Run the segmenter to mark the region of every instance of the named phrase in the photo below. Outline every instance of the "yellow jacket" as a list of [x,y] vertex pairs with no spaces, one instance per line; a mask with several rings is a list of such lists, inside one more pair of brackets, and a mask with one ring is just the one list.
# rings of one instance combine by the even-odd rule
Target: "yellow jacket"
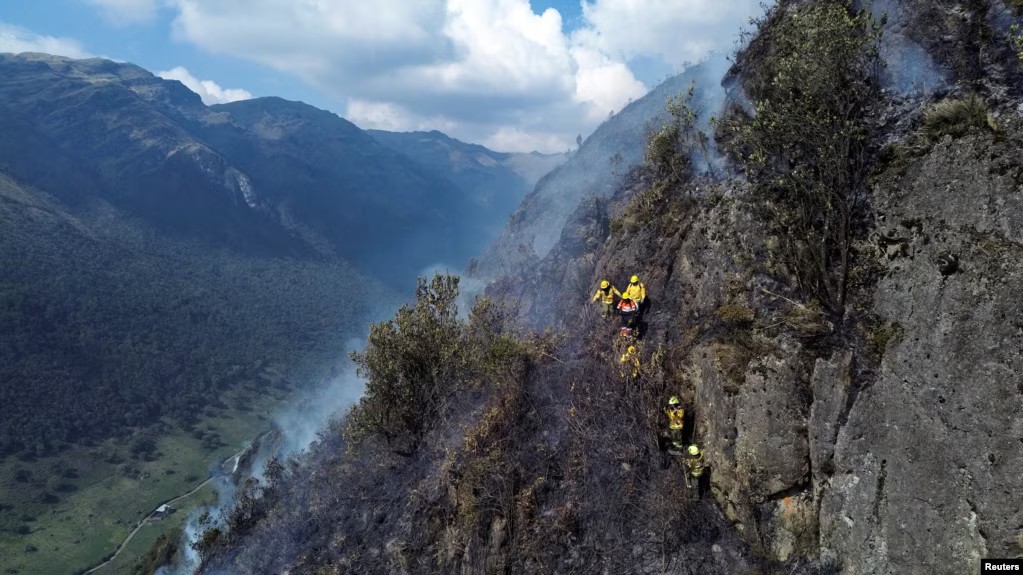
[[622,294],[612,285],[606,290],[598,288],[592,299],[595,303],[598,299],[603,298],[602,303],[610,305],[610,304],[614,304],[614,299],[615,295],[621,297]]
[[669,408],[665,410],[669,420],[669,429],[682,429],[684,426],[684,418],[685,412],[683,408],[679,407],[677,408]]
[[703,462],[703,451],[696,457],[688,456],[685,462],[690,471],[690,475],[697,478],[701,476],[705,470],[705,466]]
[[645,298],[645,288],[644,283],[640,282],[635,284],[630,283],[624,294],[629,296],[638,303],[642,303]]
[[639,377],[641,368],[640,357],[638,350],[635,352],[630,352],[627,350],[620,358],[620,371],[623,378],[626,378],[629,374],[633,378]]

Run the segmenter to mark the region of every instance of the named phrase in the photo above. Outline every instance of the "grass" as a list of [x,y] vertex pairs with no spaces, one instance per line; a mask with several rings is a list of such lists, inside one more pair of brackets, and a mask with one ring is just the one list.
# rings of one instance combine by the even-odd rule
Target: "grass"
[[721,320],[727,324],[735,326],[744,326],[752,324],[755,318],[753,310],[746,305],[732,304],[726,304],[721,306],[716,310],[716,314]]
[[[161,503],[189,491],[207,477],[211,462],[231,456],[268,424],[268,416],[287,397],[283,392],[267,390],[251,401],[248,411],[229,408],[202,419],[196,428],[220,435],[221,446],[211,450],[192,434],[176,426],[156,440],[158,456],[150,462],[130,458],[131,438],[107,441],[96,447],[75,447],[58,457],[26,462],[10,458],[0,463],[0,510],[0,562],[6,575],[75,573],[91,567],[113,552],[138,521]],[[118,563],[132,563],[148,549],[146,541],[152,542],[162,532],[187,514],[180,512],[162,523],[145,528],[138,539],[120,556]],[[57,494],[58,501],[46,504],[38,497],[59,482],[51,479],[62,469],[75,469],[75,477],[58,481],[71,486]],[[224,403],[232,407],[245,391],[241,389],[227,394]],[[29,481],[18,481],[15,477],[19,470],[32,473]],[[18,533],[19,528],[27,525],[29,533]],[[29,545],[37,550],[28,553]]]
[[904,331],[901,325],[896,322],[889,321],[868,326],[867,339],[871,349],[878,357],[882,357],[885,353],[890,342],[894,339],[900,338]]
[[972,131],[980,131],[984,130],[997,131],[997,124],[993,117],[989,114],[984,100],[978,94],[971,94],[961,99],[948,98],[932,105],[925,111],[923,133],[929,140],[937,140],[947,135],[958,138]]
[[767,338],[744,331],[738,331],[733,333],[724,341],[715,344],[713,351],[714,355],[713,360],[716,367],[725,377],[723,388],[729,393],[737,393],[744,383],[748,366],[754,359],[766,356],[775,350],[774,346]]
[[188,498],[182,500],[175,505],[177,511],[169,517],[159,520],[151,520],[140,530],[117,558],[105,567],[95,572],[96,575],[133,575],[134,569],[140,560],[153,546],[162,534],[182,529],[190,513],[201,506],[211,504],[216,501],[216,492],[214,487],[208,485]]

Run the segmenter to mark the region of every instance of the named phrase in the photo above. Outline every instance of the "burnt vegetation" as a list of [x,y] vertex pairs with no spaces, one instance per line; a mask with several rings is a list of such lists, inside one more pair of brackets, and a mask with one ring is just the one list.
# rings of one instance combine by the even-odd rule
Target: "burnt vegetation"
[[[716,140],[745,180],[724,181],[698,168],[711,154],[690,89],[667,101],[665,121],[649,130],[644,164],[626,175],[623,189],[596,209],[580,208],[578,229],[596,231],[576,246],[575,260],[556,251],[540,265],[543,272],[573,274],[563,287],[526,289],[523,303],[480,298],[466,321],[454,309],[457,280],[446,276],[420,282],[416,301],[373,329],[366,351],[353,357],[368,381],[365,399],[322,435],[321,443],[266,505],[262,526],[246,542],[217,530],[221,542],[204,551],[209,566],[303,573],[653,573],[832,573],[836,566],[821,561],[815,474],[832,474],[834,462],[812,470],[808,453],[783,451],[808,441],[814,367],[843,352],[853,356],[836,379],[853,389],[836,407],[835,419],[847,419],[858,392],[873,383],[871,371],[904,332],[900,324],[867,313],[864,299],[880,274],[878,248],[866,240],[872,229],[871,178],[877,175],[882,107],[881,21],[844,1],[784,2],[767,13],[733,71],[748,101],[738,96],[716,125]],[[623,376],[617,363],[625,344],[586,300],[599,279],[627,277],[639,269],[653,301],[637,345],[643,368],[637,381]],[[717,434],[719,452],[710,454],[710,490],[686,488],[684,467],[665,451],[665,401],[676,394],[689,409],[685,439],[700,442]],[[982,101],[964,95],[922,107],[916,136],[928,140],[996,130]],[[536,335],[515,323],[543,298],[558,300],[560,333]],[[768,451],[764,429],[789,436]],[[754,446],[737,445],[741,423]],[[795,460],[795,471],[767,469],[786,465],[783,455]],[[746,462],[737,464],[739,449],[748,449]],[[735,415],[741,400],[749,412]]]

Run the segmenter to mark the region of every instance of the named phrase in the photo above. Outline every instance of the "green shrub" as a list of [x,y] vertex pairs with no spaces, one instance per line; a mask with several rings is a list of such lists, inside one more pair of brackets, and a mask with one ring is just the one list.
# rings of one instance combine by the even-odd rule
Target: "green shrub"
[[668,98],[665,108],[667,119],[661,126],[648,135],[645,153],[645,162],[658,180],[672,184],[682,181],[692,172],[691,154],[700,148],[706,155],[707,137],[695,128],[699,113],[693,104],[696,83],[692,83],[685,94],[679,94]]
[[[1008,39],[1010,47],[1016,54],[1021,61],[1023,61],[1023,29],[1017,24],[1012,24],[1010,28]],[[1021,2],[1021,6],[1023,6],[1023,2]]]
[[879,357],[883,356],[886,350],[888,345],[892,340],[900,337],[904,331],[899,323],[891,321],[868,326],[868,342],[872,351]]
[[775,8],[760,24],[760,34],[741,57],[745,88],[753,104],[751,113],[734,108],[720,126],[728,151],[740,159],[756,194],[760,197],[772,234],[780,238],[779,255],[788,269],[792,271],[805,295],[819,299],[831,313],[841,313],[844,308],[853,209],[865,194],[865,183],[870,164],[867,145],[872,107],[877,98],[878,74],[881,64],[877,49],[881,28],[867,10],[855,12],[840,0],[828,0],[789,8]]
[[692,176],[693,170],[692,158],[694,153],[701,152],[706,156],[709,138],[697,129],[696,124],[700,111],[693,106],[695,84],[691,84],[687,92],[670,97],[666,103],[667,118],[662,125],[648,133],[645,151],[645,165],[654,179],[654,183],[632,197],[620,216],[613,219],[610,225],[611,233],[617,235],[625,231],[635,231],[655,220],[661,226],[674,227],[681,214],[680,197],[673,194],[677,189],[679,184]]
[[359,375],[367,380],[366,390],[361,400],[349,413],[346,428],[347,439],[355,444],[371,435],[381,435],[396,452],[410,454],[416,450],[422,433],[426,431],[450,390],[461,359],[460,333],[461,329],[456,306],[459,278],[451,275],[437,275],[430,281],[420,278],[416,293],[416,304],[402,306],[392,320],[372,325],[365,351],[350,354],[358,369]]
[[989,114],[983,99],[977,94],[971,94],[961,99],[948,98],[930,106],[924,113],[924,134],[931,140],[937,140],[947,135],[958,138],[972,131],[991,130],[995,129],[997,125],[994,119]]
[[345,435],[353,448],[370,436],[381,436],[395,453],[409,455],[415,452],[424,433],[430,429],[452,394],[458,390],[478,386],[486,379],[499,385],[504,381],[517,378],[528,365],[550,350],[555,343],[549,335],[520,338],[512,328],[512,309],[486,298],[477,299],[467,321],[459,319],[457,305],[459,277],[450,275],[437,275],[431,280],[420,279],[414,304],[401,307],[392,320],[372,325],[365,351],[351,354],[361,376],[367,379],[366,391],[360,401],[349,413],[345,423]]

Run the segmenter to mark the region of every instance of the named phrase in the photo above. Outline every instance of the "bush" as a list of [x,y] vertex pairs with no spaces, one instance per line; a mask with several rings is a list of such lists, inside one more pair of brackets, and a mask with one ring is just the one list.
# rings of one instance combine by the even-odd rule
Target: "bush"
[[353,448],[369,436],[382,436],[395,454],[410,455],[417,450],[422,435],[429,430],[452,393],[463,387],[478,385],[485,377],[499,381],[516,375],[553,344],[549,337],[519,338],[510,328],[512,313],[507,307],[488,298],[478,298],[467,321],[459,320],[457,305],[459,277],[450,275],[437,275],[429,281],[420,277],[415,304],[401,307],[392,320],[372,325],[365,351],[351,353],[360,375],[368,380],[364,395],[348,414],[345,425],[345,435]]
[[680,184],[693,176],[693,155],[699,152],[707,156],[709,138],[695,127],[701,111],[693,107],[695,84],[691,84],[687,92],[669,98],[666,104],[667,120],[658,128],[648,133],[645,151],[645,167],[653,178],[653,184],[632,197],[620,216],[611,221],[611,233],[618,234],[624,231],[633,231],[654,222],[663,228],[673,228],[678,222],[683,207],[680,196],[675,194]]
[[722,137],[733,156],[738,157],[764,209],[772,234],[781,239],[779,252],[787,268],[792,270],[804,295],[818,298],[829,312],[840,314],[844,309],[853,214],[865,194],[865,183],[870,164],[867,141],[871,111],[876,98],[881,64],[877,47],[881,28],[868,11],[852,12],[845,2],[828,0],[799,6],[795,9],[775,7],[760,25],[760,34],[742,56],[743,84],[753,102],[751,112],[735,107],[721,124]]
[[[1016,54],[1019,59],[1023,62],[1023,29],[1017,24],[1012,24],[1010,28],[1008,39],[1010,47]],[[1023,3],[1021,3],[1021,7],[1023,7]]]
[[667,121],[648,135],[645,153],[646,164],[652,171],[657,180],[670,184],[678,184],[692,173],[692,155],[698,149],[707,155],[708,137],[695,128],[700,111],[692,107],[696,83],[692,83],[686,93],[669,97],[666,103]]
[[924,135],[931,140],[937,140],[947,135],[957,138],[973,131],[995,130],[997,125],[993,117],[989,113],[983,100],[978,94],[970,94],[964,98],[958,99],[948,98],[930,106],[924,113]]
[[176,528],[169,532],[161,534],[142,558],[137,561],[132,570],[132,575],[151,575],[157,572],[161,567],[170,563],[178,552],[179,546],[183,533],[180,528]]
[[456,302],[459,278],[451,275],[437,275],[430,281],[420,278],[416,293],[416,304],[401,306],[393,320],[372,325],[365,351],[350,354],[358,369],[358,374],[368,381],[362,398],[349,414],[346,427],[346,437],[354,444],[371,435],[381,435],[397,453],[410,454],[416,450],[422,433],[428,428],[449,392],[460,361],[459,326]]
[[755,318],[753,310],[749,307],[745,305],[731,304],[726,304],[719,307],[716,311],[716,315],[723,321],[728,324],[737,326],[744,325],[748,325],[753,323]]
[[191,544],[192,549],[196,551],[201,559],[205,561],[216,548],[221,539],[224,534],[219,528],[214,527],[206,530],[205,529],[199,539]]
[[886,351],[889,343],[894,339],[898,339],[902,335],[904,331],[900,324],[896,322],[888,321],[890,322],[876,322],[867,324],[867,341],[872,352],[877,356],[882,357]]

